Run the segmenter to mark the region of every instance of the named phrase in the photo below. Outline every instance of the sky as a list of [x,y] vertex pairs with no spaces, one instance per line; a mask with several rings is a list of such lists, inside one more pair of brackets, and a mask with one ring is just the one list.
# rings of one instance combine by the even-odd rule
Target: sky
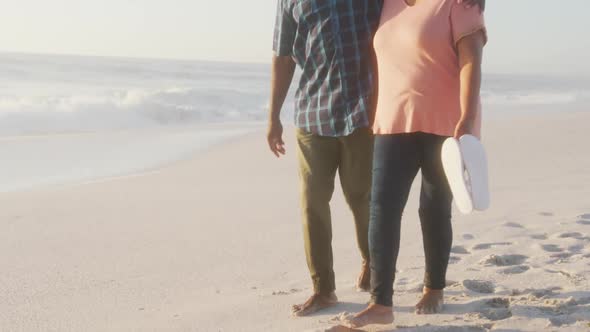
[[[17,52],[141,57],[266,63],[270,61],[272,32],[276,0],[53,0],[0,0],[0,51]],[[488,0],[486,15],[490,39],[485,51],[485,71],[501,73],[550,73],[590,75],[590,20],[586,18],[590,12],[590,0]]]

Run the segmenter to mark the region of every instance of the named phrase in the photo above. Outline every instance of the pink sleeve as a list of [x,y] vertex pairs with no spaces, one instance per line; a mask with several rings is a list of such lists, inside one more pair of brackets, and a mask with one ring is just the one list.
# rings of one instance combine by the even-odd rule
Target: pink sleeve
[[474,6],[468,9],[464,4],[458,4],[456,3],[452,5],[450,21],[451,20],[453,39],[455,46],[458,42],[458,41],[467,36],[476,32],[480,31],[484,32],[485,42],[487,42],[487,34],[484,17],[483,13],[478,6]]

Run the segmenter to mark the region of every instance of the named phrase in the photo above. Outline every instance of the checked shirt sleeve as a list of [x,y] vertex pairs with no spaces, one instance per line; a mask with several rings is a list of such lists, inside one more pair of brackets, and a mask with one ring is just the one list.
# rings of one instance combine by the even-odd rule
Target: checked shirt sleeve
[[290,4],[291,0],[278,0],[277,10],[273,42],[273,50],[277,56],[293,56],[293,47],[297,30],[297,24],[293,16]]

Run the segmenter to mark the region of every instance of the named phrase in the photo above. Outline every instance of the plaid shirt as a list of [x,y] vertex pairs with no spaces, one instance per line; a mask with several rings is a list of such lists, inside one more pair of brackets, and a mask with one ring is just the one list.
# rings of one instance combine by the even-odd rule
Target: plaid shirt
[[372,40],[379,23],[382,0],[279,0],[274,34],[273,49],[277,56],[291,56],[302,70],[301,76],[295,99],[295,122],[297,127],[312,134],[335,137],[348,135],[358,128],[368,127],[373,90],[372,51]]

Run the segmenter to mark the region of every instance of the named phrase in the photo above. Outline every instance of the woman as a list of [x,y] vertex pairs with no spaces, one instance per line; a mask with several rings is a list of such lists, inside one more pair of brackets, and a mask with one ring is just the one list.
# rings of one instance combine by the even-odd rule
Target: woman
[[369,235],[371,259],[372,304],[352,319],[353,328],[373,324],[389,324],[393,322],[392,301],[396,262],[399,250],[401,217],[415,176],[421,169],[422,181],[419,212],[422,230],[426,262],[423,298],[415,307],[418,314],[438,313],[442,308],[446,274],[452,242],[451,211],[452,195],[441,164],[441,148],[444,140],[452,136],[459,137],[465,134],[480,135],[480,105],[479,98],[482,51],[487,38],[482,10],[478,7],[467,7],[454,0],[385,0],[380,25],[375,37],[379,83],[379,97],[374,126],[376,136],[374,154],[372,203]]

